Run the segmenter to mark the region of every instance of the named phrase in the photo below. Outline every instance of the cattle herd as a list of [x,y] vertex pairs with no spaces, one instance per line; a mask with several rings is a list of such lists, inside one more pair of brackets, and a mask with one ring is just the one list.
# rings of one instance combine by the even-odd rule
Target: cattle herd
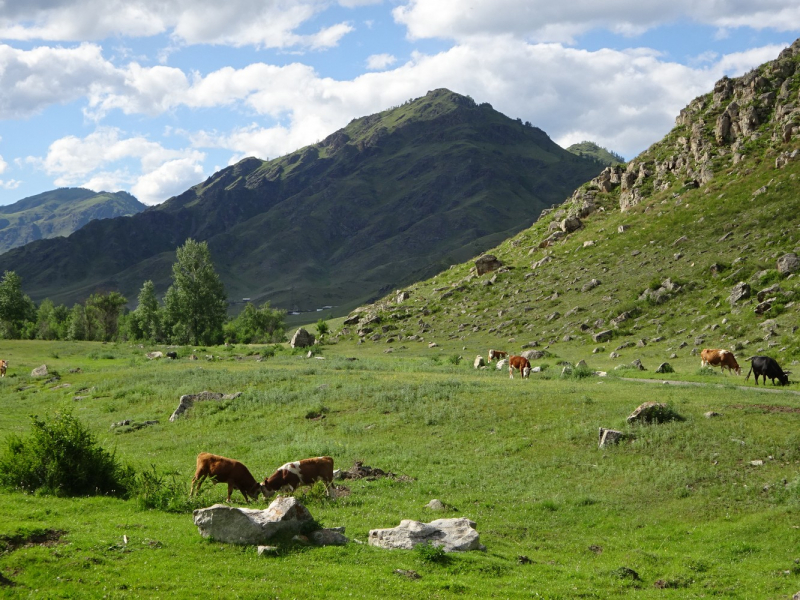
[[[766,378],[771,379],[774,386],[776,378],[781,385],[789,385],[788,375],[792,372],[783,370],[773,358],[764,356],[754,356],[744,359],[751,363],[751,367],[745,379],[747,382],[751,374],[755,374],[755,381],[757,386],[759,376],[763,377],[763,383],[766,384]],[[701,353],[701,367],[710,367],[719,366],[722,372],[727,368],[731,373],[736,372],[737,375],[741,375],[741,369],[732,352],[722,349],[703,349]]]
[[192,480],[190,496],[197,494],[207,477],[214,483],[227,483],[228,487],[227,501],[230,502],[233,490],[239,490],[245,498],[245,502],[249,503],[251,497],[256,500],[260,492],[266,501],[274,492],[286,490],[290,493],[302,486],[309,486],[319,480],[324,482],[328,496],[333,482],[333,459],[328,456],[309,458],[284,464],[262,482],[258,482],[244,464],[236,460],[204,452],[197,455],[195,475]]

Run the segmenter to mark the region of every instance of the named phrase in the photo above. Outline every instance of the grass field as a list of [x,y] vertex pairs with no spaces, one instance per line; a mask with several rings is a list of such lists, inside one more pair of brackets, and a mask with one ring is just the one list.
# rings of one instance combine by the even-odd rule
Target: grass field
[[[255,547],[238,547],[201,539],[189,509],[179,513],[143,509],[137,498],[62,498],[8,491],[0,493],[0,575],[0,595],[11,597],[229,597],[244,598],[375,597],[410,598],[788,598],[800,589],[800,428],[800,398],[792,389],[770,394],[739,377],[700,374],[696,357],[673,361],[675,380],[695,380],[696,386],[651,384],[614,377],[559,378],[561,357],[550,358],[544,374],[511,381],[505,372],[472,369],[477,348],[417,346],[389,355],[349,343],[323,347],[323,361],[284,349],[257,363],[255,347],[197,349],[197,355],[220,355],[220,360],[194,362],[184,358],[196,349],[183,347],[179,361],[147,361],[144,349],[126,344],[3,342],[0,353],[10,361],[8,376],[0,381],[0,436],[27,434],[31,414],[50,419],[58,411],[70,410],[121,460],[141,472],[155,469],[188,491],[197,452],[208,451],[239,459],[260,479],[288,460],[329,453],[344,470],[357,460],[407,478],[338,482],[350,490],[331,502],[317,493],[300,493],[313,516],[325,526],[346,526],[346,536],[365,543],[370,529],[397,526],[400,520],[465,516],[475,521],[486,551],[455,555],[439,562],[418,552],[381,550],[362,544],[322,548],[282,545],[278,557],[258,557]],[[627,426],[625,416],[646,399],[666,402],[686,420],[653,426]],[[182,394],[205,390],[244,393],[234,401],[199,403],[177,422],[167,421]],[[632,432],[633,439],[613,448],[597,449],[598,426]],[[225,485],[206,488],[198,506],[224,501]],[[159,420],[159,424],[136,430],[109,427],[122,420]],[[44,363],[60,380],[30,379],[30,369]],[[433,513],[423,506],[436,497],[454,509]],[[395,574],[396,569],[415,570],[419,580]],[[609,368],[598,355],[591,368]],[[707,420],[703,413],[714,410],[723,416]],[[324,420],[306,419],[311,412],[325,414]]]

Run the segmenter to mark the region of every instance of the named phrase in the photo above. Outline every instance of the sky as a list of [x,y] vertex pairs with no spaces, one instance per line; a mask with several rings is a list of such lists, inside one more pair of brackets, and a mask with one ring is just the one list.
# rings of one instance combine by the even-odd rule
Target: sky
[[724,75],[738,76],[771,59],[800,36],[800,3],[796,0],[607,0],[285,0],[0,0],[0,206],[58,187],[83,187],[98,191],[128,191],[147,205],[159,204],[245,157],[275,158],[322,139],[355,118],[385,110],[437,88],[447,88],[541,128],[562,147],[587,139],[631,159],[672,129],[679,111]]

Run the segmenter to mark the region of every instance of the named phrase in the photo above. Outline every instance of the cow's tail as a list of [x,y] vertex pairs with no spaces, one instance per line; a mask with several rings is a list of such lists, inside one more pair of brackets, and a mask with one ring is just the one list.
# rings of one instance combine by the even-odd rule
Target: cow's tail
[[[749,371],[747,375],[745,380],[748,381],[751,374],[753,370],[752,365],[752,363]],[[751,360],[749,359],[748,359],[746,360]]]
[[753,356],[749,357],[743,360],[747,361],[751,361],[750,362],[757,356]]

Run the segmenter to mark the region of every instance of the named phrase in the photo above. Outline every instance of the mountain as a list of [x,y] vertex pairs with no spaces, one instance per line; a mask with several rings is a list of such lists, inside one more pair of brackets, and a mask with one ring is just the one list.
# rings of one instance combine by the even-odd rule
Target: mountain
[[36,240],[67,236],[78,230],[90,221],[140,213],[147,207],[130,194],[121,191],[114,193],[93,191],[81,188],[60,188],[23,199],[8,205],[0,206],[0,253],[29,243]]
[[583,142],[573,144],[567,148],[567,151],[579,156],[593,159],[605,166],[611,166],[624,163],[624,158],[616,153],[600,146],[593,142],[589,141],[581,141]]
[[692,101],[680,114],[672,131],[626,165],[608,167],[557,207],[544,212],[535,224],[490,250],[494,270],[479,276],[474,259],[350,313],[338,337],[399,345],[420,339],[456,350],[479,348],[485,358],[488,347],[519,353],[527,347],[588,362],[624,365],[643,354],[659,361],[687,357],[703,348],[730,348],[742,358],[767,353],[783,363],[800,360],[800,259],[800,193],[800,39],[777,58],[738,78],[718,80],[712,91]]
[[0,269],[14,269],[22,278],[25,291],[35,299],[50,298],[57,302],[72,302],[98,290],[116,289],[134,300],[144,280],[152,278],[162,293],[169,284],[175,249],[190,237],[207,241],[230,298],[250,297],[255,302],[271,301],[274,306],[307,309],[331,305],[343,311],[395,288],[429,276],[496,244],[531,224],[540,213],[600,171],[596,162],[567,153],[539,129],[504,116],[487,104],[477,104],[470,98],[442,89],[384,112],[357,119],[320,142],[274,160],[245,159],[161,205],[131,217],[92,222],[68,238],[38,241],[0,256]]

